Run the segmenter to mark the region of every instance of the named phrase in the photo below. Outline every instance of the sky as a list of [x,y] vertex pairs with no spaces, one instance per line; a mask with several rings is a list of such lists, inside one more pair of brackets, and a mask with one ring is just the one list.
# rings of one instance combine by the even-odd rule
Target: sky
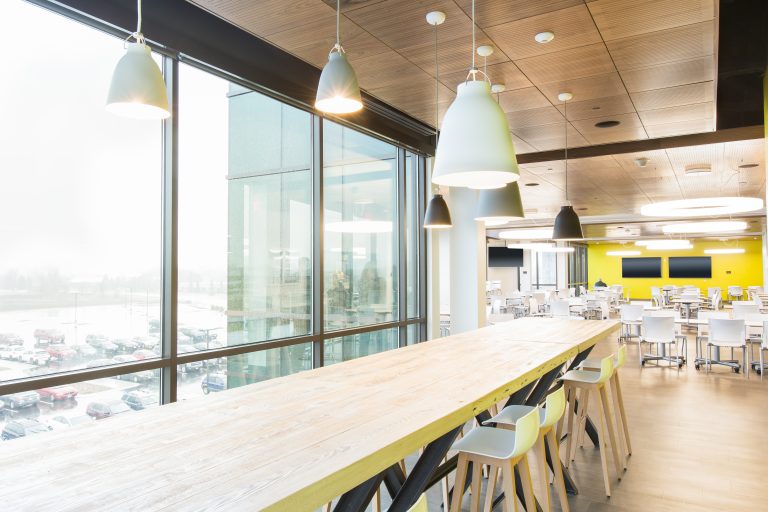
[[[12,270],[31,272],[56,268],[70,276],[134,275],[150,270],[159,272],[161,240],[161,122],[119,118],[105,111],[104,105],[114,66],[123,53],[123,41],[19,0],[4,0],[0,9],[7,43],[0,46],[0,59],[4,63],[0,88],[0,274]],[[180,264],[197,269],[226,269],[227,82],[184,66],[181,72],[180,157]]]

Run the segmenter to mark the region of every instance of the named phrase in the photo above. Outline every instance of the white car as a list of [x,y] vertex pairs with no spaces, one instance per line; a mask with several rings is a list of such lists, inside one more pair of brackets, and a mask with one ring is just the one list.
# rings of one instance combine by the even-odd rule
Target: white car
[[19,360],[26,363],[30,364],[39,365],[43,365],[47,363],[51,358],[49,353],[45,350],[33,349],[28,349],[21,352],[20,355]]
[[12,347],[3,348],[0,352],[0,356],[4,359],[20,361],[22,360],[21,354],[29,350],[24,348],[23,346],[14,346]]

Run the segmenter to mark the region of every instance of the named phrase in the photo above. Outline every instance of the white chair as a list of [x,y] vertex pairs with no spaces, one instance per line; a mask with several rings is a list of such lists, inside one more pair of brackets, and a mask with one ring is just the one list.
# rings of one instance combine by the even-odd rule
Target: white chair
[[737,319],[744,320],[747,314],[748,315],[760,314],[760,307],[752,302],[746,301],[732,301],[733,309],[733,319]]
[[[642,323],[642,317],[644,313],[644,306],[639,304],[626,304],[621,306],[620,311],[621,328],[619,338],[619,342],[625,341],[634,337],[640,338],[639,330]],[[636,332],[632,332],[634,329]]]
[[540,307],[539,303],[536,298],[532,297],[529,300],[528,312],[528,316],[544,316],[545,314],[540,311]]
[[738,373],[740,364],[736,361],[724,361],[720,359],[719,352],[721,348],[743,348],[743,365],[747,378],[749,378],[749,353],[747,346],[745,327],[745,321],[742,319],[709,319],[709,336],[707,347],[706,368],[708,374],[712,363],[711,350],[714,346],[716,353],[716,363],[730,367]]
[[570,300],[557,299],[559,300],[553,300],[550,304],[550,313],[553,318],[570,318]]
[[696,349],[695,366],[698,370],[700,364],[704,361],[703,356],[703,351],[701,345],[702,342],[707,342],[709,334],[709,324],[708,320],[711,318],[725,319],[729,319],[729,313],[725,311],[702,311],[699,316],[699,320],[706,323],[699,323],[697,331],[696,342]]
[[742,298],[743,296],[743,290],[741,286],[728,286],[728,295],[730,300],[736,299],[738,300]]
[[[760,375],[762,382],[765,369],[764,355],[764,351],[768,350],[768,336],[763,336],[759,352],[759,366],[755,369]],[[768,333],[768,321],[763,322],[763,333]]]
[[[659,313],[668,313],[664,310],[656,312],[654,316],[643,316],[641,341],[639,353],[641,366],[645,366],[647,361],[666,361],[677,366],[678,372],[684,363],[684,357],[680,355],[677,344],[678,340],[682,340],[682,352],[685,353],[686,337],[676,334],[675,323],[675,316],[667,314],[660,315]],[[642,343],[649,343],[657,346],[658,350],[656,355],[649,354],[643,355],[642,350]],[[667,355],[667,348],[674,348],[675,356]]]
[[[745,327],[747,342],[749,345],[750,357],[753,366],[757,371],[758,367],[753,351],[755,345],[762,346],[764,334],[764,330],[763,327],[765,322],[768,321],[768,314],[748,314],[744,316],[745,323]],[[759,326],[753,325],[758,324]]]

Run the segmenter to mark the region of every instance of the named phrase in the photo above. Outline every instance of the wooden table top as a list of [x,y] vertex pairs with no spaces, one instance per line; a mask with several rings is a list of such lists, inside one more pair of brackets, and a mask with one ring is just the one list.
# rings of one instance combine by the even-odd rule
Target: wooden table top
[[85,510],[283,510],[298,511],[315,509],[414,452],[569,359],[618,328],[618,321],[573,321],[557,319],[526,318],[247,386],[70,429],[1,443],[0,459],[3,475],[0,498],[4,510],[64,511]]

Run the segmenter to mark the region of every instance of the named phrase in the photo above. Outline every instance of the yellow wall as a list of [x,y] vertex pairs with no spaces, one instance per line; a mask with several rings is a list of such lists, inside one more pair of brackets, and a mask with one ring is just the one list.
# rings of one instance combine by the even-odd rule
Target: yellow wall
[[[629,290],[631,299],[650,299],[652,286],[677,285],[692,285],[701,288],[703,292],[709,287],[720,287],[723,293],[723,298],[727,298],[727,286],[732,285],[739,285],[745,288],[752,285],[759,286],[763,285],[762,266],[762,249],[760,240],[740,240],[737,246],[746,250],[745,254],[711,255],[704,254],[704,249],[714,248],[735,247],[736,242],[702,241],[692,240],[694,248],[689,250],[663,251],[649,250],[628,244],[590,243],[588,247],[588,272],[590,287],[600,278],[609,285],[622,284],[625,290]],[[617,250],[640,250],[641,254],[633,257],[662,257],[662,278],[635,278],[621,279],[621,256],[607,256],[605,252]],[[668,260],[669,256],[712,256],[712,279],[668,278]]]

